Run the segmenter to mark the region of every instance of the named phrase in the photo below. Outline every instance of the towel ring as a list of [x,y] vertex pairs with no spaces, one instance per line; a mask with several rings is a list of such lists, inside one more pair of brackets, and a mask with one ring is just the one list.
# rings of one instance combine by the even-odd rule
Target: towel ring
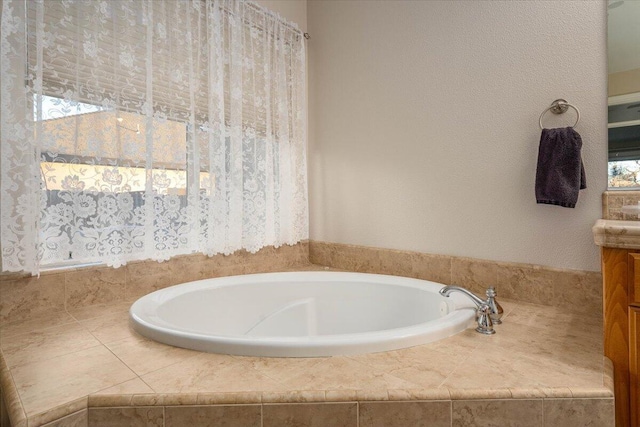
[[546,112],[550,111],[555,114],[561,114],[565,113],[568,109],[570,107],[576,111],[577,115],[576,121],[572,127],[575,127],[578,123],[580,119],[580,113],[578,109],[574,106],[563,99],[556,99],[551,105],[551,106],[544,110],[540,116],[539,121],[539,125],[541,129],[544,129],[542,122],[543,117]]

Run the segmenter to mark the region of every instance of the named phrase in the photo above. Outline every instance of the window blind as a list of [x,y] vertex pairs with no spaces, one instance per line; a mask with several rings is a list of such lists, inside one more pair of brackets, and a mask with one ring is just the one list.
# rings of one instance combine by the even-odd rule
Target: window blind
[[[28,2],[27,10],[28,60],[28,79],[34,82],[41,78],[42,94],[46,95],[154,117],[159,120],[167,119],[195,123],[206,128],[224,118],[224,127],[237,126],[253,129],[259,136],[278,135],[288,130],[277,128],[276,114],[287,114],[278,110],[270,95],[276,91],[286,91],[286,95],[294,104],[295,88],[290,82],[292,70],[298,60],[292,46],[302,42],[299,30],[286,24],[274,27],[267,11],[249,2],[237,2],[232,5],[200,0],[161,2],[118,1],[114,2],[48,0]],[[209,93],[210,82],[217,79],[223,88],[224,100]],[[232,69],[242,67],[249,56],[254,64],[246,68],[239,79]],[[242,96],[241,110],[230,108],[232,96]],[[210,25],[215,14],[221,14],[222,29]],[[188,29],[189,38],[170,29],[176,25]],[[276,75],[285,76],[285,82],[273,82]],[[239,31],[236,24],[239,19],[247,22]],[[54,44],[50,35],[53,31],[57,36]],[[101,27],[100,33],[92,30],[97,26]],[[107,24],[103,16],[111,18]]]

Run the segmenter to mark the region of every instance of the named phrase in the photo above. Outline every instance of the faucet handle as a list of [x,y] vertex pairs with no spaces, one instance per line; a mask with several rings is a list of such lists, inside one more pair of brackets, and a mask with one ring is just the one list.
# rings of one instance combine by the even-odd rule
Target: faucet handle
[[502,324],[501,318],[503,315],[503,309],[501,305],[497,301],[495,298],[497,294],[493,286],[492,286],[487,289],[486,293],[487,299],[486,303],[490,309],[490,317],[494,324]]
[[495,334],[495,331],[493,327],[493,323],[491,317],[491,308],[486,304],[482,304],[477,310],[477,321],[478,325],[476,329],[477,332],[488,335]]

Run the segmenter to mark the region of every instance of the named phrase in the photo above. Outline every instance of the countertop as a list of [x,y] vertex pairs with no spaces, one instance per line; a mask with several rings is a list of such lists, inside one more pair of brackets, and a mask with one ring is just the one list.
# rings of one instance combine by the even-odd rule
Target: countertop
[[3,393],[13,420],[33,426],[38,426],[88,407],[162,405],[201,405],[225,403],[308,402],[339,402],[350,401],[561,398],[612,398],[612,370],[610,361],[602,356],[602,321],[600,316],[586,316],[567,313],[558,308],[503,300],[505,315],[494,336],[484,336],[471,329],[437,342],[401,350],[360,355],[317,358],[261,358],[202,353],[161,344],[139,336],[128,326],[128,311],[131,301],[54,313],[17,323],[1,325],[0,370]]
[[595,243],[599,246],[603,246],[617,248],[636,249],[640,249],[640,221],[616,220],[612,220],[598,219],[592,229]]

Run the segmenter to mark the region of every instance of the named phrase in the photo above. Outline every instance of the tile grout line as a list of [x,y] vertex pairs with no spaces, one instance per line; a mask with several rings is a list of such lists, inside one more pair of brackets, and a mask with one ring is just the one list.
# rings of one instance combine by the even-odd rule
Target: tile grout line
[[[137,376],[140,381],[141,381],[146,385],[156,394],[158,394],[158,392],[148,383],[140,376],[139,375]],[[196,398],[196,404],[197,402],[197,396]]]
[[[74,322],[71,322],[42,329],[39,331],[47,331],[52,329],[75,324],[90,335],[97,343],[84,348],[77,349],[59,354],[54,356],[43,359],[39,359],[28,361],[25,363],[19,363],[10,367],[6,355],[3,355],[7,369],[10,373],[12,369],[24,367],[36,363],[40,363],[81,352],[91,350],[104,345],[101,341],[96,338],[93,334],[81,325],[74,318]],[[13,338],[34,333],[35,332],[24,332],[26,333],[17,334],[9,338]],[[0,347],[0,351],[2,351],[1,345]]]
[[[256,367],[252,364],[246,361],[243,361],[234,355],[228,355],[232,358],[238,362],[241,363],[257,373],[271,380],[280,385],[287,387],[287,386],[284,381],[279,380],[273,377],[267,373]],[[241,356],[239,357],[243,357],[245,356]],[[299,390],[302,391],[304,390]]]
[[[140,375],[137,374],[134,370],[117,355],[105,344],[101,341],[94,335],[95,338],[100,342],[103,347],[119,361],[128,369],[135,375],[135,377],[141,380]],[[129,380],[123,381],[123,383],[132,380],[136,378],[130,378]],[[109,388],[117,385],[119,384],[116,384],[109,387],[106,388]],[[93,336],[93,333],[89,331],[89,334],[90,332]],[[90,393],[92,394],[96,393],[95,391],[94,393]],[[150,387],[152,390],[154,389]]]
[[68,283],[67,276],[67,272],[65,272],[63,273],[64,285],[64,308],[66,312],[70,315],[68,311],[68,303],[67,305],[68,297],[68,290],[67,281]]
[[101,391],[109,389],[109,388],[123,384],[125,382],[130,381],[128,380],[124,381],[120,383],[116,384],[115,385],[106,387],[95,392],[93,393],[100,393]]
[[[206,352],[197,352],[194,354],[185,358],[185,359],[177,361],[153,370],[146,372],[143,374],[139,374],[123,360],[119,357],[110,349],[109,345],[122,342],[131,339],[131,337],[127,337],[116,341],[111,341],[107,343],[102,344],[128,368],[135,373],[137,377],[141,379],[144,383],[148,385],[141,377],[161,370],[183,362],[190,359],[201,356],[203,353],[206,354]],[[143,336],[143,339],[151,341],[157,343],[157,342],[147,338]],[[152,387],[148,386],[153,390],[155,391]],[[168,344],[162,344],[168,346]]]
[[[94,320],[103,318],[115,315],[120,313],[113,312],[113,313],[102,314],[98,316],[88,318],[84,319],[78,319],[70,313],[68,314],[71,316],[80,324],[86,323]],[[92,307],[90,306],[84,306],[87,307]]]
[[128,291],[130,286],[129,281],[130,277],[130,272],[127,264],[122,267],[125,269],[124,276],[125,276],[124,281],[124,294],[123,296],[126,302],[127,298],[129,292]]
[[447,284],[452,285],[453,283],[453,257],[450,257],[449,262],[449,283]]
[[[443,387],[445,382],[454,375],[457,370],[464,364],[469,360],[470,360],[475,353],[484,345],[486,345],[486,343],[481,343],[474,347],[473,349],[469,354],[468,356],[464,357],[463,358],[460,362],[455,365],[453,369],[438,386],[438,388],[439,388]],[[449,387],[444,386],[448,389],[449,391]]]
[[[58,327],[67,326],[76,323],[80,326],[78,321],[65,310],[64,313],[68,314],[71,320],[56,325],[43,327],[38,329],[30,330],[23,332],[10,334],[8,338],[13,339],[22,335],[34,333],[38,333],[52,329]],[[8,340],[7,339],[6,334],[4,337],[4,341]],[[18,321],[10,323],[20,323]],[[26,319],[23,323],[30,320]],[[0,328],[0,334],[2,331]]]
[[453,427],[453,400],[450,398],[449,402],[450,410],[449,409],[450,415],[450,426]]

